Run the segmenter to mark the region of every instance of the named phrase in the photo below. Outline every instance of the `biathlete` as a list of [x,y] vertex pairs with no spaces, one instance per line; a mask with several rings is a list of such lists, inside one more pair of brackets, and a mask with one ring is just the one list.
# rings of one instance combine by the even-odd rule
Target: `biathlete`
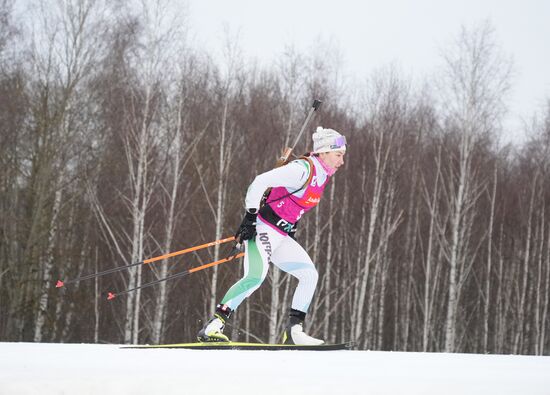
[[[228,336],[223,333],[225,325],[233,313],[244,300],[260,287],[267,275],[270,262],[299,280],[293,296],[288,323],[284,330],[282,342],[286,344],[309,345],[323,345],[324,341],[308,335],[303,331],[303,326],[318,280],[318,273],[309,255],[298,243],[295,239],[296,226],[302,215],[318,205],[324,190],[330,179],[343,164],[346,151],[346,138],[335,130],[318,127],[313,136],[313,152],[283,166],[258,175],[250,185],[245,198],[246,213],[236,235],[236,239],[244,243],[245,250],[244,263],[244,276],[230,288],[217,306],[214,315],[197,334],[198,340],[203,342],[220,341],[229,341]],[[268,196],[263,194],[271,187]]]

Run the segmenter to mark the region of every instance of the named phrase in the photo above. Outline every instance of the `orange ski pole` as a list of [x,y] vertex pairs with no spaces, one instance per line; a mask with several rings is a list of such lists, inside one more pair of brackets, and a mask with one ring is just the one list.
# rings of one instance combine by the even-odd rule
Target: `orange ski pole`
[[118,296],[122,295],[127,294],[136,290],[144,288],[172,279],[186,276],[195,272],[203,270],[207,268],[227,262],[240,257],[244,256],[243,252],[238,253],[238,254],[212,262],[193,268],[186,270],[186,271],[174,274],[167,277],[150,282],[137,287],[116,293],[110,292],[108,294],[107,299],[111,300]]
[[67,284],[75,283],[84,280],[99,277],[108,274],[124,270],[132,267],[155,262],[161,260],[184,254],[206,248],[220,244],[226,243],[235,240],[234,236],[210,242],[174,252],[151,258],[138,262],[113,268],[103,271],[69,280],[62,281],[60,280],[57,281],[56,288],[60,288]]

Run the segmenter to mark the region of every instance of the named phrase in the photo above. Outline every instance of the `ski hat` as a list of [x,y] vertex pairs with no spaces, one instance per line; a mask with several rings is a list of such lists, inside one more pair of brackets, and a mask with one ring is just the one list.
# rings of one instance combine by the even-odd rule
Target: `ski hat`
[[323,153],[335,151],[346,150],[346,138],[335,130],[331,129],[327,129],[320,126],[316,128],[316,132],[313,135],[313,153]]

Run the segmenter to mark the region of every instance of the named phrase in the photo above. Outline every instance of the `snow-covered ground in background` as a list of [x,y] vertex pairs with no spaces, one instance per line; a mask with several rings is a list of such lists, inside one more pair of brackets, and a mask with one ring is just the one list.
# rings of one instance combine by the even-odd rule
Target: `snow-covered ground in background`
[[99,394],[104,395],[149,394],[217,394],[221,395],[238,394],[275,394],[279,395],[294,394],[398,394],[449,395],[453,394],[538,395],[550,395],[550,357],[425,353],[350,351],[315,352],[311,351],[257,351],[158,349],[141,350],[133,349],[122,349],[115,345],[21,343],[0,343],[0,395]]

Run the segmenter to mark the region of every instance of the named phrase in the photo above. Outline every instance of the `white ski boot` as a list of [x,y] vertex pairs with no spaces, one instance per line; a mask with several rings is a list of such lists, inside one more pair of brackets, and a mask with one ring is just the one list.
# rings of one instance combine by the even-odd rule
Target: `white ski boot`
[[306,334],[303,330],[303,324],[305,317],[305,313],[297,310],[291,309],[290,317],[290,321],[285,330],[283,334],[283,344],[306,345],[318,345],[325,344],[323,340],[315,338]]

